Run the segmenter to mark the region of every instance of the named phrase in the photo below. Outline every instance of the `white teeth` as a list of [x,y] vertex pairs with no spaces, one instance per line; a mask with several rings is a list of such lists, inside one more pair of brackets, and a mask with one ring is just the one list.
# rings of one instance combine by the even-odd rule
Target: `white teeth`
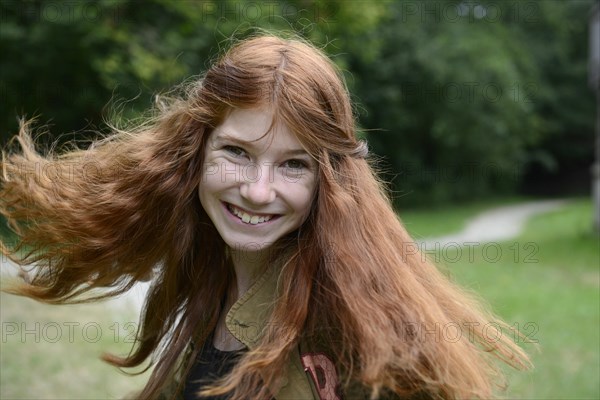
[[254,225],[265,222],[269,221],[273,216],[265,216],[251,215],[229,204],[228,209],[235,215],[241,219],[244,223],[248,223]]

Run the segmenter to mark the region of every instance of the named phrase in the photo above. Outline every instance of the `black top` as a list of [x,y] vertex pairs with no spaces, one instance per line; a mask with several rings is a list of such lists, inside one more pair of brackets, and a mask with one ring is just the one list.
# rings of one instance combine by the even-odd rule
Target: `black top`
[[194,364],[190,370],[185,382],[183,397],[184,400],[195,400],[199,399],[206,400],[227,400],[228,396],[197,397],[196,394],[204,385],[212,383],[230,372],[239,358],[247,349],[243,349],[234,351],[222,351],[215,348],[213,344],[213,337],[211,334],[207,339],[202,349],[199,353]]

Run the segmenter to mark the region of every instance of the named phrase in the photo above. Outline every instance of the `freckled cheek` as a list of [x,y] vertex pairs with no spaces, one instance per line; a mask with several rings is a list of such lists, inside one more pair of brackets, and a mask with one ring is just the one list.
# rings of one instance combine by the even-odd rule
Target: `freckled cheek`
[[313,205],[313,197],[314,188],[312,183],[307,185],[301,185],[292,189],[287,192],[290,205],[297,214],[303,218],[309,215],[310,210]]
[[207,161],[204,166],[202,178],[204,185],[207,189],[221,189],[228,185],[238,183],[241,173],[239,166],[230,162],[221,160],[215,160],[213,161]]
[[216,190],[218,186],[218,174],[214,173],[204,173],[201,178],[201,183],[200,181],[199,189],[204,192]]

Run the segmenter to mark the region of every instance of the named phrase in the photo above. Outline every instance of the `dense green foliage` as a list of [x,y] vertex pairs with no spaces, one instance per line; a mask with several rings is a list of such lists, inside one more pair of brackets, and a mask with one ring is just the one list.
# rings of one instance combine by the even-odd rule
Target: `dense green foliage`
[[66,132],[78,132],[75,137],[86,136],[84,131],[99,130],[116,107],[124,117],[133,117],[151,105],[153,93],[163,92],[193,75],[201,74],[217,53],[228,46],[231,37],[242,38],[260,28],[278,32],[294,32],[322,46],[343,69],[356,101],[359,121],[375,153],[383,156],[387,179],[391,181],[399,204],[429,204],[517,190],[525,172],[542,170],[557,173],[570,168],[586,168],[591,163],[594,119],[594,96],[587,86],[587,19],[593,0],[555,1],[391,1],[387,2],[321,1],[168,1],[164,0],[132,1],[97,0],[85,1],[10,1],[1,1],[0,45],[2,52],[0,79],[0,144],[16,132],[18,116],[39,116],[39,122],[49,124],[54,137]]

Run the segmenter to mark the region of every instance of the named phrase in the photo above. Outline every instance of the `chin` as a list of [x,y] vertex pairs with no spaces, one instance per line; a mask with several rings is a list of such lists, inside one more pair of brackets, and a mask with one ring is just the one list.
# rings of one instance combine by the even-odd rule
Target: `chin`
[[275,243],[271,240],[267,240],[249,239],[244,240],[239,238],[231,238],[224,241],[231,250],[250,253],[261,252],[267,250]]

